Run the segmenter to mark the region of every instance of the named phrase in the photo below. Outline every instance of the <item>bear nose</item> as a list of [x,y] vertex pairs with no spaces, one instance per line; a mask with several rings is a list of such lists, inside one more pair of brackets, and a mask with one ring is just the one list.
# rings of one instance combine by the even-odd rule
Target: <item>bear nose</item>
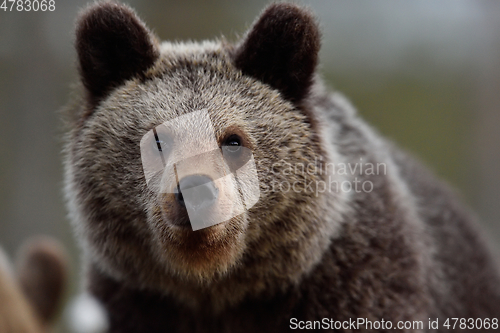
[[180,180],[175,191],[175,199],[180,205],[192,211],[197,211],[211,206],[218,198],[218,191],[212,179],[204,175],[191,175]]

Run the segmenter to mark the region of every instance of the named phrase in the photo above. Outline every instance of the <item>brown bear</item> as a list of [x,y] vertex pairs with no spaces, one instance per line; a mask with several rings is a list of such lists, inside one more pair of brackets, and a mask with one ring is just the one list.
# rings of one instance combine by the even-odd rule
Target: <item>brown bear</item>
[[65,151],[65,190],[72,222],[83,251],[86,288],[105,307],[112,332],[283,332],[296,329],[310,329],[345,332],[357,330],[421,332],[458,330],[460,325],[445,327],[447,318],[475,319],[474,325],[497,327],[500,314],[500,280],[498,271],[472,216],[449,189],[410,157],[372,130],[340,94],[327,91],[316,74],[320,41],[319,27],[309,11],[290,3],[272,4],[264,11],[241,41],[234,44],[224,40],[178,43],[160,42],[130,8],[115,2],[97,2],[83,11],[76,22],[76,47],[81,85],[70,105]]

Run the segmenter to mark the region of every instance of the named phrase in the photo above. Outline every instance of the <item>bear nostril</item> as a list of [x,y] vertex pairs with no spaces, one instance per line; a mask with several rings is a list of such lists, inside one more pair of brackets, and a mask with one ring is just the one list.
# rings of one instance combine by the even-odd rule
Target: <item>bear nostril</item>
[[183,207],[185,207],[185,204],[183,195],[178,185],[175,190],[175,198],[178,203]]
[[182,178],[176,189],[175,196],[176,201],[182,206],[192,211],[198,211],[208,207],[215,203],[218,197],[218,191],[212,179],[203,175],[193,175]]

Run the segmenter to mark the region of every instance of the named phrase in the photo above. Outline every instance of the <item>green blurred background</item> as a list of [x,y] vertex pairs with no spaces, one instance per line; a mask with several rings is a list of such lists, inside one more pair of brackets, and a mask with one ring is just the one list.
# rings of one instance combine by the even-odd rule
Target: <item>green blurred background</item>
[[[500,131],[500,2],[471,0],[411,1],[357,1],[344,0],[340,1],[294,1],[309,6],[318,16],[323,32],[320,72],[329,86],[342,92],[352,101],[364,118],[382,133],[419,157],[463,194],[466,202],[475,209],[494,246],[500,243]],[[67,219],[62,192],[61,133],[60,109],[68,99],[71,84],[77,80],[73,46],[73,24],[77,12],[88,2],[56,0],[56,10],[52,12],[0,12],[0,243],[12,256],[23,239],[36,234],[50,234],[62,240],[72,253],[72,293],[77,289],[79,277],[78,251]],[[243,34],[268,1],[128,1],[162,40],[203,40],[223,35],[234,41]]]

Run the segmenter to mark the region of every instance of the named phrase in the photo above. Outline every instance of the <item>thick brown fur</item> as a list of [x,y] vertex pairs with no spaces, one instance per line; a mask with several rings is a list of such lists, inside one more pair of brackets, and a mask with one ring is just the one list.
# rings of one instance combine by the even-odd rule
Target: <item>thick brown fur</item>
[[0,333],[40,333],[49,332],[58,312],[62,299],[62,293],[66,284],[67,264],[65,251],[59,243],[52,238],[44,237],[37,237],[26,241],[23,245],[18,256],[15,269],[6,263],[7,259],[4,257],[0,258],[0,277]]
[[[420,320],[427,324],[428,318],[500,316],[500,284],[497,270],[471,217],[447,187],[369,128],[340,94],[326,92],[315,74],[319,45],[319,30],[310,12],[291,4],[276,4],[267,8],[241,43],[233,46],[225,41],[194,43],[152,43],[156,39],[128,6],[98,2],[82,12],[77,24],[77,45],[84,91],[79,101],[68,111],[75,115],[65,146],[66,192],[72,221],[84,250],[87,289],[105,305],[113,332],[282,332],[290,330],[290,319],[307,320],[365,318],[372,320]],[[231,134],[238,134],[256,160],[261,196],[256,206],[226,222],[196,232],[178,225],[177,220],[186,217],[172,195],[159,195],[146,186],[139,143],[144,135],[156,125],[202,108],[209,113],[219,146]],[[300,191],[280,190],[279,184],[310,184],[357,181],[373,183],[373,191],[320,190],[317,184]],[[128,40],[145,48],[132,48],[137,65],[123,63],[124,68],[110,67],[111,74],[92,83],[94,61],[98,69],[114,59],[127,62]],[[384,173],[362,173],[359,168],[346,175],[323,167],[328,164],[361,164],[385,165]],[[119,35],[122,42],[111,46],[92,39],[102,28],[107,36]],[[289,172],[289,166],[310,165],[321,172]],[[109,20],[105,27],[91,27],[89,34],[78,33],[90,22]],[[87,59],[82,44],[100,49]]]

